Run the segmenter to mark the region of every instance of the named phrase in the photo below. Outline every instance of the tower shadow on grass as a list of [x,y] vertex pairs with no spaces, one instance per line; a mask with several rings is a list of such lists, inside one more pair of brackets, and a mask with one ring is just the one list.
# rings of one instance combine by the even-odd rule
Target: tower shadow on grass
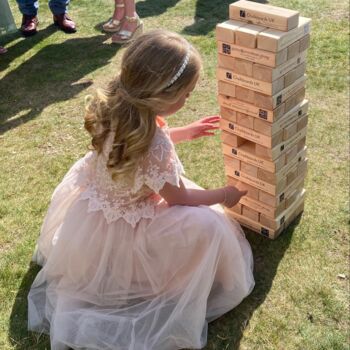
[[[251,245],[254,258],[254,270],[255,286],[251,294],[240,304],[231,311],[220,318],[209,324],[208,341],[208,346],[204,348],[207,350],[216,349],[223,349],[238,350],[240,347],[240,343],[245,329],[248,325],[250,319],[255,311],[265,300],[270,290],[280,262],[289,246],[292,238],[293,233],[300,221],[302,215],[299,215],[293,222],[276,240],[272,241],[245,228],[246,236]],[[213,343],[217,347],[210,347]]]
[[[86,38],[72,38],[61,43],[48,45],[3,77],[0,82],[0,91],[5,92],[0,94],[0,135],[13,128],[35,118],[47,107],[53,104],[71,99],[92,84],[92,80],[80,80],[88,74],[103,66],[107,65],[121,46],[103,45],[107,37],[102,35]],[[8,60],[20,54],[16,51],[22,51],[22,47],[13,47],[9,52]]]
[[[220,23],[229,19],[229,5],[236,1],[228,0],[217,1],[207,0],[197,0],[196,4],[195,21],[192,25],[185,27],[182,32],[183,34],[192,35],[206,35],[214,29],[218,23]],[[253,0],[255,2],[262,3],[266,3],[269,1],[263,0]]]

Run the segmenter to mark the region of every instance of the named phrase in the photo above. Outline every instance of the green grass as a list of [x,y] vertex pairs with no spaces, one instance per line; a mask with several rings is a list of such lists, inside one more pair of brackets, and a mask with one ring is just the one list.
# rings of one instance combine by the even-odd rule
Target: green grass
[[[312,41],[308,56],[308,97],[311,103],[307,141],[308,147],[309,169],[306,181],[307,197],[304,215],[275,241],[270,241],[251,232],[246,233],[254,251],[256,286],[252,294],[235,309],[210,325],[207,349],[214,350],[241,349],[254,350],[306,349],[310,350],[349,349],[349,264],[349,162],[348,94],[349,10],[347,1],[316,0],[310,1],[292,0],[287,5],[313,20]],[[51,18],[46,2],[41,0],[40,17],[40,33],[26,40],[16,33],[0,39],[10,51],[0,58],[0,160],[0,349],[49,349],[49,338],[26,332],[27,315],[26,296],[38,269],[29,262],[52,192],[72,163],[87,151],[88,138],[82,127],[84,97],[116,74],[123,49],[109,45],[99,29],[102,22],[110,16],[113,0],[77,0],[71,3],[70,13],[79,24],[78,34],[69,35],[56,31],[51,25]],[[161,27],[181,33],[197,47],[202,54],[204,65],[201,81],[185,108],[168,121],[174,127],[203,116],[217,113],[215,69],[216,63],[215,24],[227,18],[229,1],[191,0],[145,0],[136,4],[147,29]],[[187,171],[187,176],[207,188],[222,186],[225,181],[219,136],[179,145],[177,149]],[[14,0],[10,1],[16,21],[20,25],[20,16]],[[285,1],[278,0],[269,2],[275,5],[285,5]],[[345,274],[347,279],[340,279],[337,274]]]

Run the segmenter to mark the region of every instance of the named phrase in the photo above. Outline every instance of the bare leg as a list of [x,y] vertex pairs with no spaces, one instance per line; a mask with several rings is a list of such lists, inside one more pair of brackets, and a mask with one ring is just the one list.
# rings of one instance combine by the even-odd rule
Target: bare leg
[[[122,40],[122,36],[119,33],[123,31],[127,31],[132,33],[136,32],[134,31],[139,27],[140,23],[136,18],[138,18],[136,11],[135,1],[133,0],[124,0],[125,2],[125,19],[122,23],[120,31],[112,36],[112,40],[113,42]],[[127,19],[129,18],[130,20]]]
[[115,6],[113,15],[111,19],[103,25],[103,30],[107,32],[117,32],[121,27],[122,19],[124,18],[125,14],[125,8],[124,1],[122,0],[115,0]]

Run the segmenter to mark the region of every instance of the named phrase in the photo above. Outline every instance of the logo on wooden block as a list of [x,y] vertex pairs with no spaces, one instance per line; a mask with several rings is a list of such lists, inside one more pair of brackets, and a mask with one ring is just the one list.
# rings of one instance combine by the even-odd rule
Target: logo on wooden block
[[232,149],[232,154],[237,155],[237,150],[233,148]]
[[244,10],[240,10],[240,17],[241,17],[245,18],[246,16],[246,14]]
[[302,159],[301,155],[298,159],[298,162],[301,162]]
[[230,72],[226,72],[226,78],[232,80],[232,74]]
[[260,109],[259,110],[259,117],[263,119],[267,120],[267,111]]
[[280,148],[280,151],[283,151],[285,146],[286,145],[282,145]]
[[285,196],[285,195],[286,194],[282,193],[279,198],[279,201],[282,202],[284,200]]
[[240,176],[240,172],[236,170],[234,172],[235,176]]
[[261,234],[267,237],[269,237],[269,230],[265,228],[262,227],[261,230]]
[[223,43],[222,46],[222,50],[224,54],[231,54],[231,46],[227,44]]
[[281,104],[282,102],[282,95],[279,95],[277,98],[277,106]]
[[282,225],[283,224],[285,220],[285,216],[283,216],[280,220],[280,225]]
[[301,116],[302,114],[302,110],[299,110],[298,112],[298,116]]
[[297,60],[297,64],[300,64],[301,60],[300,56]]
[[234,124],[230,123],[228,124],[230,125],[228,125],[230,129],[234,130]]

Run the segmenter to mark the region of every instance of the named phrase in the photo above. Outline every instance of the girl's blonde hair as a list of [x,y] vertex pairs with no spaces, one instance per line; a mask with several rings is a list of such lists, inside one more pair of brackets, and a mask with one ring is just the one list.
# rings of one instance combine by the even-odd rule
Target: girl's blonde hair
[[[94,97],[89,99],[86,106],[85,121],[85,127],[92,137],[91,145],[96,151],[101,152],[105,141],[110,131],[114,132],[114,140],[107,164],[114,179],[124,176],[130,179],[130,174],[134,174],[139,158],[147,152],[156,130],[156,116],[167,110],[183,96],[185,90],[198,79],[201,63],[198,52],[183,38],[177,34],[163,30],[156,30],[144,34],[135,40],[127,49],[123,55],[120,74],[113,80],[109,84],[105,90],[99,89]],[[187,54],[189,54],[188,63],[178,79],[168,86],[181,67]]]

